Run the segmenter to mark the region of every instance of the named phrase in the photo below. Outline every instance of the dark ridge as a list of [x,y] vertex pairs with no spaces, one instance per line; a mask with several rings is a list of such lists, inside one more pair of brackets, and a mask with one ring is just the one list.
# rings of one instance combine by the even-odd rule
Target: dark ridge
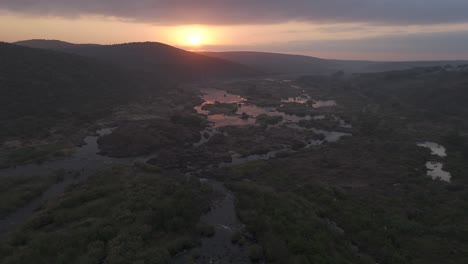
[[214,58],[207,56],[182,50],[165,44],[154,42],[145,42],[108,45],[80,44],[75,44],[53,40],[31,40],[18,42],[15,44],[36,48],[51,49],[79,55],[94,58],[133,70],[137,70],[147,72],[152,74],[156,77],[168,80],[174,79],[181,80],[200,80],[230,78],[249,77],[260,75],[263,72],[233,62],[218,58]]

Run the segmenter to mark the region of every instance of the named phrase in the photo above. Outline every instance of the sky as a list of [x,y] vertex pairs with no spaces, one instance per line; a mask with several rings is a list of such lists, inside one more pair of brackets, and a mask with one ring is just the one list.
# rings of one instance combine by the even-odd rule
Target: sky
[[144,41],[156,41],[195,51],[224,51],[241,50],[275,52],[306,55],[325,58],[365,60],[445,60],[468,59],[468,0],[259,0],[78,0],[0,0],[0,41],[12,42],[29,39],[56,39],[76,43],[88,43],[109,44]]

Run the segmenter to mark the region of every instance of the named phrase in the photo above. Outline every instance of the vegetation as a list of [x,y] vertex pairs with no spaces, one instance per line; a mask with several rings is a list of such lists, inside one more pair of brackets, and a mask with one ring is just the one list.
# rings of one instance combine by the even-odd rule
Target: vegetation
[[145,162],[140,161],[136,161],[134,164],[134,167],[139,169],[145,172],[150,173],[157,173],[161,172],[161,169],[157,166],[149,164]]
[[0,115],[0,121],[3,125],[0,135],[0,140],[10,137],[26,136],[31,137],[41,137],[49,135],[51,128],[65,122],[71,122],[77,125],[96,120],[106,114],[116,106],[136,98],[137,93],[127,88],[129,87],[139,88],[131,75],[116,68],[80,57],[51,51],[32,49],[4,43],[0,43],[0,91],[2,95],[0,99],[1,108]]
[[[217,153],[233,151],[244,156],[259,154],[264,154],[274,150],[283,149],[285,145],[298,146],[305,146],[304,138],[315,135],[313,134],[294,132],[285,127],[274,127],[270,129],[266,129],[262,126],[257,126],[241,127],[230,126],[226,127],[220,128],[221,131],[227,133],[227,137],[223,134],[219,134],[210,139],[210,140],[205,147],[211,153]],[[273,123],[279,120],[277,117],[273,117]]]
[[201,137],[200,132],[206,125],[201,118],[195,116],[182,118],[172,117],[172,120],[162,119],[154,119],[130,122],[119,127],[111,134],[100,137],[98,141],[102,153],[114,157],[129,157],[143,155],[153,152],[163,151],[172,148],[181,148],[199,141]]
[[[252,243],[258,243],[261,249],[252,250],[267,263],[461,263],[468,262],[466,233],[468,229],[467,184],[467,172],[468,142],[466,134],[468,112],[466,106],[461,103],[468,94],[465,85],[468,80],[467,72],[453,72],[437,67],[393,72],[334,77],[307,76],[296,80],[312,98],[332,98],[337,100],[339,106],[324,112],[326,119],[299,122],[302,127],[337,131],[344,129],[352,132],[353,136],[336,143],[315,147],[268,161],[258,161],[218,171],[213,175],[227,181],[238,199],[237,212],[249,233],[253,234]],[[448,157],[444,159],[444,168],[452,173],[452,183],[434,181],[426,175],[425,162],[434,158],[428,152],[417,147],[415,143],[426,140],[438,142],[447,148]],[[254,91],[247,92],[241,96],[261,99],[276,98],[279,94],[258,85]],[[322,109],[312,110],[305,105],[291,103],[280,107],[292,114],[311,114]],[[352,128],[340,128],[340,122],[332,116],[341,116],[352,124]],[[235,243],[248,239],[237,233],[232,239]]]
[[[425,175],[424,162],[418,160],[418,149],[408,146],[381,153],[385,144],[363,143],[353,140],[345,140],[329,148],[308,152],[270,161],[264,161],[233,167],[228,174],[221,173],[230,183],[229,187],[234,191],[238,200],[238,215],[262,247],[266,263],[464,263],[467,259],[466,242],[467,220],[466,187],[466,183],[446,184],[434,181]],[[401,153],[409,153],[401,158]],[[361,149],[368,149],[365,154]]]
[[213,104],[207,104],[202,107],[202,110],[205,110],[210,112],[210,114],[218,114],[231,115],[235,114],[238,110],[238,108],[237,104],[233,103],[224,103],[216,102]]
[[231,186],[238,196],[239,202],[239,216],[256,238],[262,247],[255,245],[251,247],[249,254],[251,259],[255,261],[264,257],[267,263],[371,263],[359,259],[357,255],[353,252],[352,245],[349,241],[344,240],[342,236],[329,228],[326,222],[317,215],[317,205],[306,201],[292,193],[277,193],[273,190],[255,186],[248,182],[243,182]]
[[254,262],[260,261],[263,257],[263,248],[258,245],[253,245],[249,247],[249,252],[248,252],[250,260]]
[[47,144],[43,145],[24,147],[12,150],[5,154],[3,158],[0,158],[0,167],[8,167],[26,164],[31,163],[41,163],[52,158],[58,158],[67,156],[70,154],[71,150],[62,145],[58,144]]
[[25,205],[29,202],[38,197],[52,185],[63,180],[64,172],[61,171],[47,175],[17,176],[0,177],[0,219],[17,209]]
[[262,125],[274,125],[280,123],[283,119],[283,117],[281,116],[271,116],[266,114],[262,114],[256,117],[256,122]]
[[99,263],[167,263],[172,255],[196,245],[197,225],[200,215],[209,208],[209,202],[211,195],[210,189],[203,185],[197,180],[189,181],[175,175],[147,174],[136,173],[127,168],[116,168],[112,170],[100,172],[85,183],[74,187],[58,200],[50,203],[33,217],[25,226],[1,246],[0,263]]

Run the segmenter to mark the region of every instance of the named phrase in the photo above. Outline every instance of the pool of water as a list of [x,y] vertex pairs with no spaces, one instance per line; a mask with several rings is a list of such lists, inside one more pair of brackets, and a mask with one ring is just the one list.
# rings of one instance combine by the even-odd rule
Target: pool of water
[[[201,98],[205,101],[194,109],[200,114],[207,115],[208,121],[212,123],[214,128],[226,126],[238,126],[251,125],[256,123],[256,117],[262,114],[266,114],[272,116],[283,116],[283,123],[296,123],[302,120],[309,120],[314,118],[308,115],[303,117],[294,115],[290,115],[277,111],[275,107],[261,107],[248,103],[246,99],[240,96],[227,93],[226,91],[213,89],[203,89]],[[215,102],[226,103],[234,103],[238,104],[238,110],[234,115],[212,114],[202,109],[206,104],[214,104]],[[244,113],[250,117],[246,119],[241,118]]]
[[[284,120],[275,126],[284,125],[294,129],[303,131],[308,130],[318,134],[324,135],[324,140],[306,140],[307,147],[321,144],[325,142],[335,142],[346,136],[351,136],[351,134],[342,132],[328,131],[313,128],[306,129],[297,125],[297,123],[303,120],[322,120],[327,118],[325,115],[305,116],[290,115],[277,111],[275,107],[261,107],[248,103],[247,99],[238,95],[230,94],[227,91],[214,89],[201,89],[203,103],[194,109],[200,114],[206,115],[209,122],[213,125],[202,132],[202,140],[194,145],[200,146],[208,142],[211,137],[219,131],[216,128],[227,126],[237,126],[254,125],[256,122],[256,117],[262,114],[266,114],[272,116],[282,116]],[[204,105],[216,103],[214,102],[227,103],[234,103],[238,104],[238,110],[234,115],[212,114],[202,109]],[[273,158],[277,151],[273,151],[263,155],[253,155],[248,157],[240,158],[233,157],[233,164],[247,161]],[[304,94],[296,98],[289,98],[283,101],[305,102],[311,99],[308,95]],[[352,128],[352,126],[333,114],[332,116],[333,119],[338,122],[341,127],[346,128]],[[322,105],[333,105],[333,101],[315,101]],[[250,117],[247,119],[241,119],[243,112]],[[277,152],[288,151],[287,148]]]
[[431,150],[431,154],[434,155],[441,157],[445,157],[447,156],[445,147],[437,143],[433,142],[420,142],[422,143],[418,143],[417,146],[427,148]]
[[309,95],[305,94],[302,95],[297,97],[290,97],[286,99],[282,100],[282,102],[289,103],[294,103],[305,104],[311,100],[311,97]]
[[[451,182],[451,173],[447,171],[443,170],[444,163],[440,162],[430,161],[426,163],[427,173],[427,175],[431,177],[434,180],[439,180],[447,182]],[[420,142],[422,143],[417,143],[417,146],[426,148],[431,150],[431,155],[436,156],[440,158],[444,158],[448,156],[447,155],[445,147],[437,143],[433,142]]]
[[310,102],[312,102],[312,107],[316,109],[326,107],[332,107],[337,105],[337,102],[334,100],[312,100],[312,98],[307,94],[303,94],[297,97],[290,97],[286,99],[282,100],[282,102],[287,103],[293,103],[306,104]]
[[444,171],[443,168],[444,165],[442,163],[438,162],[427,162],[426,165],[426,167],[428,170],[427,174],[435,180],[439,180],[447,182],[451,182],[451,176],[450,172]]

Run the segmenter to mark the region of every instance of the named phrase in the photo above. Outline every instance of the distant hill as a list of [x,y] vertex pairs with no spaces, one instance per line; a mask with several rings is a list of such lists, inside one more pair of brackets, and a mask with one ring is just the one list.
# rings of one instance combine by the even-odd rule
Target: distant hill
[[58,50],[70,49],[74,48],[78,46],[97,46],[99,45],[87,44],[81,44],[79,45],[67,42],[56,40],[43,40],[35,39],[37,40],[32,40],[20,41],[13,43],[13,44],[35,48],[47,49]]
[[136,78],[128,72],[111,65],[107,65],[88,58],[60,52],[30,48],[6,43],[0,43],[0,122],[2,126],[0,133],[0,142],[3,137],[25,135],[31,134],[37,136],[45,133],[53,126],[66,120],[74,122],[85,122],[99,117],[116,106],[138,96],[140,87]]
[[357,61],[349,60],[332,60],[306,56],[285,54],[259,52],[239,51],[231,52],[204,52],[200,53],[208,56],[221,58],[262,70],[272,74],[330,74],[341,70],[348,73],[371,72],[378,72],[409,69],[417,67],[442,66],[449,64],[456,66],[468,63],[468,61],[418,61],[396,62]]
[[98,59],[131,69],[152,73],[154,77],[166,79],[188,80],[201,79],[211,79],[249,77],[258,75],[263,73],[246,66],[222,59],[210,57],[176,48],[165,44],[153,42],[136,43],[132,43],[112,45],[78,44],[69,43],[55,40],[29,40],[17,42],[14,44],[36,48],[49,49],[61,51]]
[[367,65],[363,65],[360,69],[361,72],[384,72],[389,71],[406,70],[414,68],[436,67],[450,65],[455,66],[464,65],[468,64],[468,61],[464,60],[457,60],[455,61],[412,61],[390,62],[374,62]]
[[232,52],[204,52],[200,53],[208,56],[221,58],[252,67],[257,68],[272,74],[309,73],[313,72],[316,73],[328,73],[332,70],[330,61],[323,59],[312,57],[298,55],[280,54],[275,53],[234,51]]

